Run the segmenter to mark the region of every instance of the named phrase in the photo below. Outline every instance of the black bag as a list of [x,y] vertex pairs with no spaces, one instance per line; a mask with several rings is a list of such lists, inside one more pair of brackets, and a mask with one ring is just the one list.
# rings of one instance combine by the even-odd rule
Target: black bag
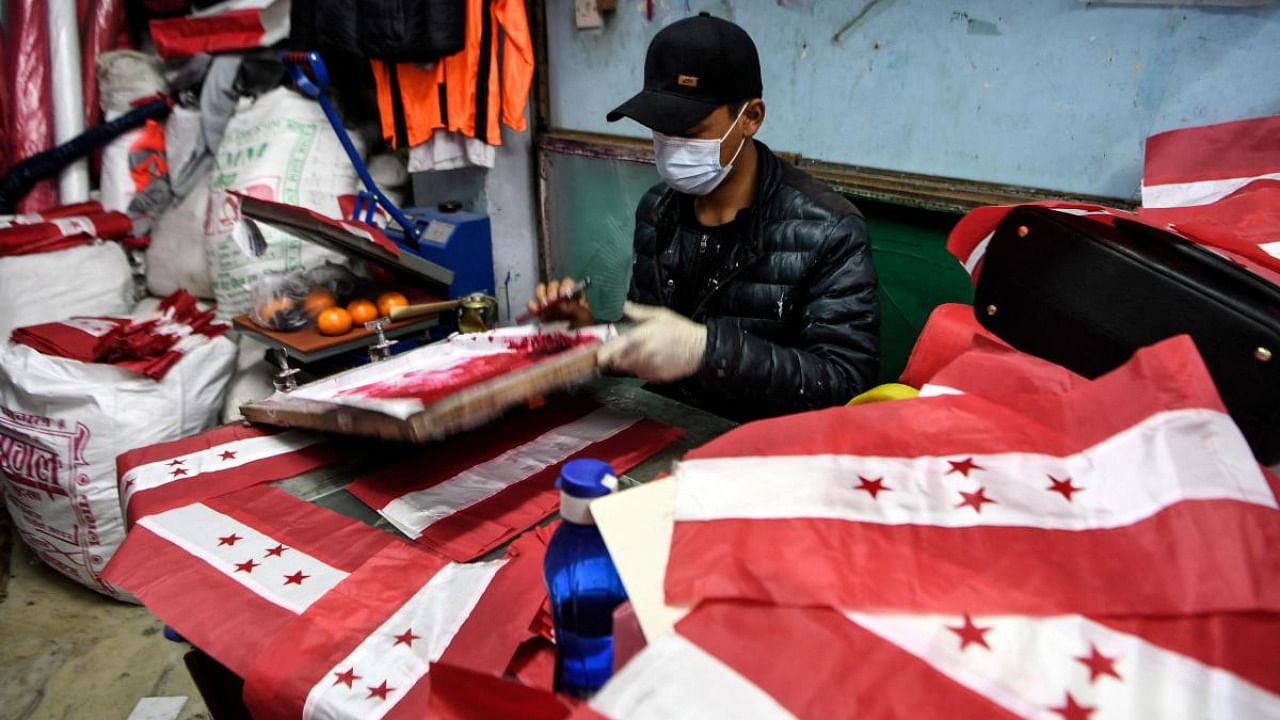
[[1230,413],[1260,461],[1268,465],[1280,461],[1280,311],[1280,288],[1181,237],[1143,224],[1117,218],[1113,227],[1082,217],[1038,207],[1021,207],[1011,210],[992,237],[985,254],[975,293],[975,312],[985,327],[1018,349],[1049,360],[1092,379],[1123,364],[1135,350],[1181,333],[1192,336]]

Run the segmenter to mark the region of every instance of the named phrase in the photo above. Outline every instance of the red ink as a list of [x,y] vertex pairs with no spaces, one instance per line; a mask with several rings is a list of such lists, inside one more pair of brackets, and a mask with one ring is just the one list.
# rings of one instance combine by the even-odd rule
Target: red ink
[[594,335],[557,333],[505,339],[506,345],[515,352],[481,356],[443,370],[409,371],[399,378],[341,391],[338,396],[359,396],[372,399],[415,398],[428,405],[460,390],[534,364],[539,361],[573,348],[600,342]]

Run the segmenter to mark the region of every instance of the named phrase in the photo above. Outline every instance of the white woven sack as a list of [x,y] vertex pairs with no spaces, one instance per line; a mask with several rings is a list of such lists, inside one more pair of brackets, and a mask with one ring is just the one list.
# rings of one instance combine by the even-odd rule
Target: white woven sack
[[192,189],[179,203],[171,206],[157,218],[150,233],[151,243],[146,253],[147,287],[151,295],[164,297],[179,289],[185,289],[197,298],[214,299],[214,293],[208,255],[205,246],[204,227],[209,200],[210,174],[198,181]]
[[337,196],[356,192],[357,175],[320,106],[287,88],[279,88],[260,97],[249,106],[242,105],[228,124],[221,145],[217,151],[205,231],[220,319],[227,319],[250,310],[249,293],[254,282],[260,277],[318,265],[327,260],[342,262],[344,258],[298,238],[262,225],[268,248],[262,257],[252,258],[242,252],[231,234],[240,219],[237,203],[229,191],[311,209],[332,217],[342,217]]
[[104,242],[51,252],[0,258],[0,344],[6,343],[13,328],[61,320],[76,315],[128,315],[135,303],[135,285],[131,269],[124,250],[115,242]]
[[213,425],[222,407],[222,397],[235,362],[236,346],[224,336],[189,352],[159,382],[122,368],[44,355],[26,345],[6,344],[0,351],[0,488],[18,533],[40,558],[65,575],[99,592],[123,599],[131,597],[97,578],[125,536],[116,479],[116,456],[128,450],[197,433]]

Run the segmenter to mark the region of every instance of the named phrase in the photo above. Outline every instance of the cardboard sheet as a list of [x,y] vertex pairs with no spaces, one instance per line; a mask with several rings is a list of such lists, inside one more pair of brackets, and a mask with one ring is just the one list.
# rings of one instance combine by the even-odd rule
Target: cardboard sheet
[[656,639],[672,632],[674,625],[688,613],[690,609],[670,606],[665,603],[663,586],[672,539],[676,498],[675,478],[669,477],[594,500],[590,507],[626,590],[647,641],[652,644]]

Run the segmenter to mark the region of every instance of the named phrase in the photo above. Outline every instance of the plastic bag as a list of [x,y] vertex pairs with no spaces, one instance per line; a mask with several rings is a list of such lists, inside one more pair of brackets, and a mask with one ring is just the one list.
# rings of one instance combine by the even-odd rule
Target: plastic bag
[[327,290],[333,295],[337,305],[344,306],[360,295],[368,293],[372,286],[368,279],[359,276],[350,268],[327,260],[324,264],[306,272],[306,279],[312,290],[319,289]]
[[265,328],[288,331],[302,328],[308,325],[311,320],[303,306],[311,290],[304,271],[295,271],[284,275],[269,275],[259,278],[251,287],[250,300],[251,304],[250,317],[254,323]]

